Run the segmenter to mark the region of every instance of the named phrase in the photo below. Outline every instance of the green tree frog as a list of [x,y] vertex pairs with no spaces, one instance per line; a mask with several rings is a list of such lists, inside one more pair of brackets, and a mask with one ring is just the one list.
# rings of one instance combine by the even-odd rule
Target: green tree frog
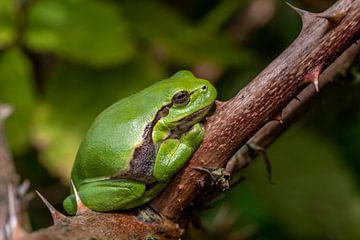
[[[175,173],[180,170],[200,144],[204,135],[204,130],[200,122],[208,112],[216,98],[217,92],[213,85],[206,80],[195,78],[191,72],[183,70],[169,78],[158,82],[147,88],[133,95],[119,101],[103,111],[96,119],[88,131],[79,148],[72,170],[71,177],[82,201],[87,207],[95,211],[107,211],[129,209],[147,203],[159,193]],[[70,214],[76,214],[76,201],[73,193],[65,199],[63,204],[66,211]]]

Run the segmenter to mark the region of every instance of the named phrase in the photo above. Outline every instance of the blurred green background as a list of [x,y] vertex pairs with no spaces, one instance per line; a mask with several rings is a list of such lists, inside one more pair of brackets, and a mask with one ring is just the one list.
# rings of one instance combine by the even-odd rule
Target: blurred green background
[[[31,180],[32,188],[38,190],[60,210],[62,201],[67,194],[71,166],[82,137],[96,115],[108,105],[182,69],[191,69],[197,76],[211,80],[217,86],[220,101],[228,99],[254,77],[295,39],[301,27],[300,18],[281,0],[183,0],[163,1],[136,0],[132,1],[98,0],[0,0],[0,102],[13,104],[15,111],[6,124],[6,131],[17,169],[22,178]],[[268,184],[262,161],[256,161],[242,173],[247,180],[224,194],[223,198],[215,203],[213,208],[203,213],[203,222],[208,235],[203,231],[193,230],[188,234],[195,239],[360,239],[360,177],[360,94],[359,74],[354,71],[319,94],[319,100],[305,116],[270,147],[269,154],[272,162],[275,185]],[[51,221],[45,206],[36,198],[30,204],[31,223],[35,229],[49,225]],[[290,2],[296,6],[316,12],[324,10],[334,2],[329,0],[299,0]]]

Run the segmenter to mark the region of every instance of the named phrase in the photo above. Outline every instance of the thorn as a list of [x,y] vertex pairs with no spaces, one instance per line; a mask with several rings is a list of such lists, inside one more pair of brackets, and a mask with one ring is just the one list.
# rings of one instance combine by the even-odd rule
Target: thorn
[[[5,239],[15,239],[22,238],[26,235],[26,231],[24,230],[20,224],[19,219],[19,214],[21,202],[21,200],[18,194],[14,188],[13,184],[9,183],[8,186],[8,214],[5,225],[3,229],[3,233],[5,237]],[[0,237],[1,239],[1,234]]]
[[273,120],[277,121],[281,124],[283,124],[282,112],[281,112],[275,116]]
[[8,184],[8,201],[9,207],[8,205],[9,211],[9,219],[7,224],[10,229],[10,236],[12,236],[12,229],[13,231],[16,227],[18,223],[16,207],[15,198],[15,192],[12,184]]
[[72,189],[74,193],[76,201],[77,207],[76,215],[78,215],[84,213],[89,210],[83,203],[81,200],[77,190],[74,183],[72,179],[71,178],[71,183]]
[[296,97],[293,99],[295,99],[300,102],[301,102],[301,100],[298,96],[294,96]]
[[14,239],[12,237],[12,230],[7,223],[4,227],[4,231],[3,229],[4,232],[5,240],[10,240]]
[[221,109],[225,103],[226,102],[218,101],[220,100],[215,100],[215,103],[216,109]]
[[314,85],[316,92],[319,92],[319,78],[321,71],[322,67],[323,66],[319,65],[314,68],[308,73],[305,76],[304,80],[308,83],[312,83]]
[[51,214],[54,225],[55,225],[61,220],[66,218],[66,216],[65,216],[55,209],[47,199],[40,194],[36,189],[35,191],[38,196],[39,196],[46,206],[50,212]]
[[304,15],[308,13],[307,11],[301,9],[296,7],[288,2],[286,2],[287,5],[302,17]]
[[268,174],[268,181],[270,184],[274,184],[274,182],[272,180],[272,168],[270,160],[266,152],[265,148],[262,147],[253,142],[249,141],[249,142],[245,144],[249,147],[248,148],[256,152],[261,155],[266,167],[266,170]]
[[310,21],[314,19],[316,15],[314,13],[303,10],[294,6],[288,2],[285,3],[292,9],[301,17],[302,23],[302,29],[303,29],[309,25]]
[[319,83],[318,78],[313,81],[313,82],[316,92],[319,92]]
[[30,181],[26,179],[26,180],[23,181],[17,188],[17,192],[19,196],[23,198],[24,197],[25,197],[29,190],[30,185]]
[[327,14],[326,13],[320,14],[315,15],[320,18],[326,19],[328,22],[329,26],[328,30],[335,28],[342,20],[346,15],[347,11],[345,11],[343,9],[341,10],[337,10],[335,13]]

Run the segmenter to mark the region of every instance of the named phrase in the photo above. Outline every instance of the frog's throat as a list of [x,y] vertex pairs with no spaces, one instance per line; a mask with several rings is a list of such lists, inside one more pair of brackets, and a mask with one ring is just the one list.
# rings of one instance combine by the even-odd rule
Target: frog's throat
[[197,111],[175,122],[175,127],[170,131],[169,136],[165,139],[174,138],[180,138],[182,134],[186,133],[193,125],[201,121],[209,111],[212,105],[207,105],[209,106],[204,107]]
[[202,119],[203,119],[210,109],[212,105],[208,105],[191,114],[177,121],[176,120],[176,125],[185,125],[187,124],[192,126],[193,125],[198,122]]

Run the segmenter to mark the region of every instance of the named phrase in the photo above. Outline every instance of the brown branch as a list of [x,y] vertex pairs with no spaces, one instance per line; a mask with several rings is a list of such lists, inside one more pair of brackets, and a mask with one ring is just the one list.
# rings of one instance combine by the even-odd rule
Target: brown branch
[[[277,121],[270,121],[263,127],[248,141],[256,145],[266,148],[274,142],[282,133],[311,107],[314,100],[316,100],[319,95],[313,86],[309,85],[296,97],[298,98],[293,100],[283,109],[281,116],[283,124]],[[333,80],[336,75],[343,72],[360,52],[360,44],[354,44],[321,74],[319,81],[319,85],[320,91],[329,85]],[[241,169],[248,166],[248,165],[258,154],[257,152],[250,149],[245,144],[231,159],[227,164],[226,170],[231,173],[235,173]]]
[[187,222],[183,214],[198,193],[211,185],[211,180],[205,171],[198,171],[199,167],[205,169],[225,167],[231,156],[261,128],[278,113],[296,96],[307,86],[309,81],[316,82],[316,77],[335,59],[359,38],[360,28],[360,0],[343,0],[336,3],[328,10],[320,14],[312,14],[301,11],[304,24],[302,31],[292,45],[232,99],[223,104],[208,121],[206,127],[207,131],[204,141],[187,165],[173,180],[163,193],[151,202],[151,206],[160,213],[162,217],[160,217],[150,209],[144,210],[136,209],[128,212],[108,213],[97,213],[87,210],[74,217],[66,217],[53,212],[55,225],[51,227],[36,232],[22,239],[73,239],[77,238],[126,239],[130,238],[141,239],[152,236],[158,239],[178,239],[182,232],[181,227],[175,223],[182,223]]
[[27,212],[23,209],[27,209],[27,205],[30,195],[27,195],[27,191],[30,183],[26,181],[18,187],[19,177],[16,173],[11,154],[8,148],[4,132],[4,126],[6,119],[12,114],[12,107],[4,104],[0,104],[0,200],[0,239],[11,239],[24,236],[25,232],[22,226],[29,227],[28,223]]
[[87,239],[148,239],[146,238],[152,236],[156,239],[177,239],[182,235],[183,231],[178,226],[170,222],[162,221],[156,214],[155,219],[150,216],[154,213],[150,211],[149,215],[144,214],[144,210],[140,213],[140,211],[127,213],[102,213],[87,211],[74,217],[64,217],[59,220],[51,227],[37,231],[19,239],[28,240],[44,240]]
[[18,177],[15,171],[10,152],[9,152],[6,140],[4,136],[4,123],[7,118],[11,113],[12,110],[10,106],[1,104],[0,107],[0,200],[1,198],[0,205],[0,229],[4,229],[7,219],[8,210],[9,208],[7,198],[8,200],[8,185],[16,185],[18,182]]
[[[343,52],[360,37],[360,0],[344,0],[337,2],[325,12],[318,14],[309,13],[301,10],[297,10],[303,19],[303,28],[297,39],[276,59],[262,72],[232,99],[223,104],[206,123],[206,135],[203,142],[185,168],[179,173],[165,190],[157,198],[152,201],[151,206],[164,216],[177,220],[182,216],[184,209],[190,205],[194,198],[201,189],[212,184],[204,172],[196,170],[197,167],[214,168],[223,168],[234,153],[243,145],[262,127],[278,113],[312,81],[316,83],[318,75]],[[203,184],[194,184],[201,181]]]

